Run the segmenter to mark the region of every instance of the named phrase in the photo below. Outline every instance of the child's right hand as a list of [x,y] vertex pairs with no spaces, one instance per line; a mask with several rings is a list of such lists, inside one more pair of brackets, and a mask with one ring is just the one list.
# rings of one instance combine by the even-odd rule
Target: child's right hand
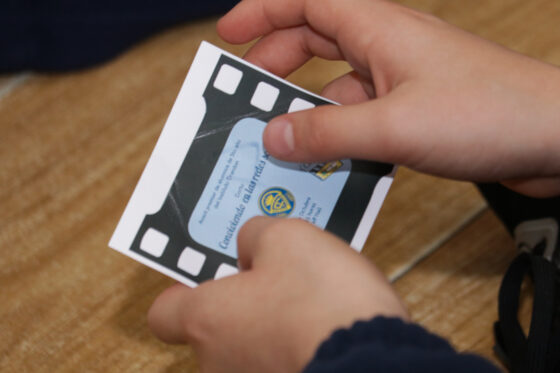
[[560,192],[560,69],[512,52],[456,28],[432,17],[384,0],[244,0],[219,21],[218,31],[225,40],[232,43],[243,43],[262,37],[247,53],[246,59],[280,76],[286,76],[313,56],[347,60],[355,71],[326,86],[323,95],[347,105],[322,107],[281,116],[270,122],[264,136],[266,148],[274,157],[294,161],[317,161],[349,157],[397,163],[425,172],[452,178],[477,181],[501,181],[516,190],[535,196],[550,196]]

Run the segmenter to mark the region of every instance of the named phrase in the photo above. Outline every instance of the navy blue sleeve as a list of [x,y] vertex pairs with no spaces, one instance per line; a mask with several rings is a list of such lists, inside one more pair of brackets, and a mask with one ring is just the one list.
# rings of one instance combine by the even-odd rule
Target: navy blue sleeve
[[359,373],[363,372],[404,373],[408,372],[453,373],[469,372],[484,373],[499,373],[498,369],[484,359],[475,355],[458,353],[443,339],[414,324],[409,324],[395,318],[378,317],[368,322],[361,321],[356,323],[349,329],[339,330],[333,333],[331,337],[320,346],[314,358],[305,369],[303,373]]

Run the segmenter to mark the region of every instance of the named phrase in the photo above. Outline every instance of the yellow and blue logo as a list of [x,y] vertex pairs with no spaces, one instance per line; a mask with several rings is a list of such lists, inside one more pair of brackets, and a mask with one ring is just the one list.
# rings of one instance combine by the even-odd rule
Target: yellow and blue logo
[[295,200],[293,194],[284,188],[278,187],[274,187],[266,190],[262,193],[259,199],[259,205],[264,214],[274,217],[286,217],[292,212],[295,206]]

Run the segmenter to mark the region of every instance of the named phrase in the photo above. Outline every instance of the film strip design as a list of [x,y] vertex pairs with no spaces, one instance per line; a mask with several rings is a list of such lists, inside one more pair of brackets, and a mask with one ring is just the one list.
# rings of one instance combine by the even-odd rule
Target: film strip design
[[[110,246],[189,285],[194,286],[204,281],[237,273],[237,262],[234,257],[201,244],[194,239],[188,227],[188,222],[220,157],[232,129],[243,118],[250,118],[265,122],[280,114],[306,109],[331,103],[251,66],[245,62],[225,53],[220,54],[209,78],[205,83],[202,95],[204,108],[201,121],[191,143],[184,145],[188,150],[177,170],[173,171],[175,175],[173,181],[164,192],[165,197],[156,212],[148,213],[133,213],[133,198],[124,214],[135,215],[136,227],[125,229],[124,225],[130,224],[121,222],[111,242]],[[350,242],[356,232],[376,186],[380,179],[393,171],[393,165],[367,162],[352,161],[348,177],[326,225],[325,229]],[[313,174],[316,178],[324,180],[342,166],[342,161],[321,164],[301,164],[300,169]],[[269,198],[271,206],[285,207],[282,203],[289,203],[289,198],[278,193]],[[157,183],[157,172],[144,175],[139,183]],[[129,235],[128,240],[120,238]],[[208,48],[208,44],[201,46]]]

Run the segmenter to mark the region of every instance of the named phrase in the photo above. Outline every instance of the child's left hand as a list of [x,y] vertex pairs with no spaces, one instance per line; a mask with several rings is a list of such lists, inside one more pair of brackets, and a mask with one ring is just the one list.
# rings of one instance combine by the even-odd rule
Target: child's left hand
[[194,347],[202,372],[252,372],[300,372],[310,360],[318,346],[334,329],[350,326],[356,319],[369,319],[378,315],[407,318],[407,313],[399,298],[381,273],[369,262],[337,238],[302,220],[258,217],[251,220],[241,229],[238,240],[239,262],[242,269],[240,274],[214,281],[207,282],[194,289],[179,285],[171,287],[156,300],[149,313],[149,324],[156,335],[168,343],[189,343]]

